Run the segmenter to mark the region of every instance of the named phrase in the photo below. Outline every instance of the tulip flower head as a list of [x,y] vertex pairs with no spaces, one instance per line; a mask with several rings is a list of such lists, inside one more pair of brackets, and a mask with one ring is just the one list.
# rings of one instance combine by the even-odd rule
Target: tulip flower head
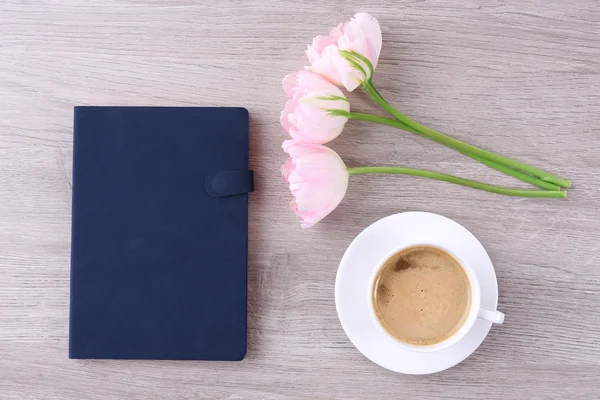
[[349,174],[344,163],[338,154],[332,150],[322,145],[310,143],[302,143],[292,140],[283,142],[283,148],[290,156],[281,169],[283,178],[288,184],[293,197],[291,204],[293,210],[302,220],[301,227],[306,228],[311,227],[333,211],[337,207],[344,197],[348,186]]
[[314,38],[312,44],[308,46],[306,53],[311,64],[308,69],[325,77],[331,82],[339,86],[343,85],[348,91],[352,91],[364,82],[370,80],[377,65],[382,45],[382,34],[378,21],[368,13],[357,13],[350,21],[343,23],[332,29],[327,36],[318,36]]
[[349,102],[340,89],[323,77],[310,71],[303,70],[299,72],[287,75],[283,80],[283,88],[289,98],[281,114],[280,121],[282,126],[294,140],[310,143],[326,143],[337,137],[342,131],[348,119],[344,114],[350,110]]

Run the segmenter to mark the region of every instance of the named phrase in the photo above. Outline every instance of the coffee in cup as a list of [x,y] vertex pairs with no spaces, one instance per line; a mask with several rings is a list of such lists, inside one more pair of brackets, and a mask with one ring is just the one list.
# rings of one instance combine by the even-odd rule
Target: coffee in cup
[[420,245],[402,249],[384,261],[375,277],[372,289],[372,304],[378,322],[390,335],[399,341],[414,346],[431,346],[445,341],[455,335],[465,323],[471,309],[472,295],[471,290],[472,284],[465,269],[458,260],[444,250],[433,246]]

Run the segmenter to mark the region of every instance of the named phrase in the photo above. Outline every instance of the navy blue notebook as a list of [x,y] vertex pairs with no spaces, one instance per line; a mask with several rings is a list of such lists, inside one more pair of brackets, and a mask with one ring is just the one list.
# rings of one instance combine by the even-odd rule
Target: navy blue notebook
[[81,359],[242,360],[246,352],[248,193],[253,190],[253,175],[248,169],[248,111],[242,108],[156,107],[75,107],[72,206],[71,293],[69,358]]

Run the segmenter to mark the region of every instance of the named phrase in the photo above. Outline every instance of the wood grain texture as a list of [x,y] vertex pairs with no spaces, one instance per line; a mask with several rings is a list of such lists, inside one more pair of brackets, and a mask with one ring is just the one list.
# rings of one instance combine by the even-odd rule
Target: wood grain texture
[[[0,399],[280,399],[289,398],[598,399],[600,388],[600,184],[600,4],[597,0],[549,1],[536,0],[314,1],[272,1],[106,0],[93,3],[85,0],[3,0],[0,4]],[[249,288],[249,354],[242,363],[99,361],[67,360],[72,139],[73,105],[155,105],[246,106],[251,112],[251,165],[256,170],[257,190],[251,197]],[[312,229],[303,231],[288,206],[289,194],[278,173],[284,157],[279,145],[285,136],[277,121],[285,98],[280,86],[282,76],[305,65],[303,50],[312,37],[362,9],[379,17],[385,40],[375,80],[382,93],[410,116],[469,142],[572,178],[574,185],[566,201],[510,198],[419,178],[381,176],[353,177],[346,199],[334,213]],[[468,227],[486,247],[496,267],[506,324],[493,328],[485,343],[461,365],[432,376],[404,376],[387,371],[366,360],[350,343],[337,320],[333,296],[336,267],[346,247],[361,230],[381,217],[408,210],[435,211]],[[516,185],[514,181],[430,141],[390,129],[353,121],[332,145],[350,165],[393,164],[431,168],[485,181]],[[351,95],[353,110],[376,111],[359,91]]]

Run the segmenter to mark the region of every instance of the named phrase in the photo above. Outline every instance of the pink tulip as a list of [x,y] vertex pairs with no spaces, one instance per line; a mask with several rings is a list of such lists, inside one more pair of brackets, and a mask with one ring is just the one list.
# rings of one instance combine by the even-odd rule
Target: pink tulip
[[291,203],[292,209],[302,220],[301,227],[306,228],[310,227],[322,219],[334,210],[342,200],[345,195],[348,186],[349,174],[343,161],[334,151],[322,145],[311,143],[302,143],[292,140],[283,142],[283,150],[291,156],[282,167],[282,176],[288,184],[294,198]]
[[323,77],[310,71],[302,70],[302,71],[288,75],[282,80],[283,89],[290,98],[286,103],[285,108],[281,113],[280,123],[293,139],[304,142],[322,144],[331,141],[341,133],[348,118],[344,116],[330,114],[329,110],[340,110],[347,113],[350,109],[350,104],[340,89]]
[[351,51],[363,56],[369,61],[374,71],[377,64],[382,45],[382,35],[378,21],[368,13],[358,13],[349,21],[341,24],[331,30],[328,36],[318,36],[313,39],[312,45],[309,45],[306,53],[312,66],[307,68],[325,77],[337,85],[343,85],[348,91],[352,91],[361,84],[371,78],[371,71],[368,65],[362,61],[358,61],[362,69],[358,68],[339,52],[342,50]]

